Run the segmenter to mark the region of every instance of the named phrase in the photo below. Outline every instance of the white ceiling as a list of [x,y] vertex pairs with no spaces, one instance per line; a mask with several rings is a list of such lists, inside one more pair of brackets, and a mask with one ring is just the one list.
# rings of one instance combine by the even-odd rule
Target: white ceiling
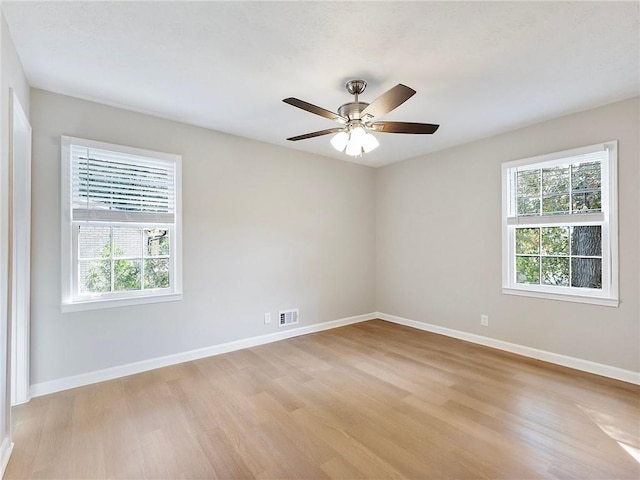
[[283,98],[293,96],[334,111],[352,98],[344,89],[345,80],[363,77],[369,85],[361,100],[369,102],[395,84],[403,83],[417,90],[417,94],[384,119],[441,124],[435,135],[377,134],[381,147],[355,161],[375,167],[640,94],[640,48],[639,3],[585,2],[371,2],[2,2],[2,7],[29,82],[33,87],[105,103],[271,143],[346,160],[354,160],[331,149],[328,136],[288,143],[286,137],[337,126],[332,122],[282,103]]

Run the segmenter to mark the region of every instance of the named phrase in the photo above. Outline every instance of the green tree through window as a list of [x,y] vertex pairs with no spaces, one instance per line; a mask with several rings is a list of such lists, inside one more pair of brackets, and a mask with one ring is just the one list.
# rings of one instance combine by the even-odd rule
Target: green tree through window
[[93,293],[102,293],[114,291],[133,291],[143,289],[142,284],[144,280],[144,289],[168,288],[170,284],[169,267],[169,242],[168,229],[153,229],[144,229],[145,249],[144,258],[117,258],[125,256],[125,249],[115,245],[111,250],[111,238],[104,244],[101,250],[101,260],[94,260],[89,263],[87,272],[82,290]]
[[593,145],[506,162],[502,164],[503,229],[503,293],[618,307],[617,176],[617,141]]

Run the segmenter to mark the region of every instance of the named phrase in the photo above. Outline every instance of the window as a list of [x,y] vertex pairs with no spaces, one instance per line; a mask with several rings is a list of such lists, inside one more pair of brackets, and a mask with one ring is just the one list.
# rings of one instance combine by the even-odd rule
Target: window
[[617,141],[526,159],[503,163],[502,168],[503,225],[503,293],[614,306],[618,305],[617,216]]
[[181,156],[143,150],[62,136],[62,309],[68,311],[181,299],[181,239],[180,204]]

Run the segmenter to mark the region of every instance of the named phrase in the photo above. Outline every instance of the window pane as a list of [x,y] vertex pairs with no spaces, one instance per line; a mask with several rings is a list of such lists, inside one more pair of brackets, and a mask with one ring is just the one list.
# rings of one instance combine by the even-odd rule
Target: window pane
[[81,294],[94,293],[102,293],[111,291],[111,266],[109,260],[96,260],[92,261],[79,261],[79,289]]
[[144,238],[145,256],[158,256],[169,255],[169,229],[155,228],[153,229],[144,229]]
[[516,254],[539,254],[539,228],[516,228]]
[[542,283],[546,285],[565,286],[569,286],[569,258],[555,257],[542,257]]
[[563,194],[561,195],[549,196],[543,198],[542,209],[543,214],[560,214],[569,212],[569,194]]
[[539,284],[539,257],[520,257],[516,257],[516,282],[518,283]]
[[111,255],[111,231],[110,227],[100,227],[80,225],[79,227],[78,248],[78,254],[79,258],[109,258]]
[[517,172],[517,197],[539,197],[540,193],[540,170],[530,170],[528,171]]
[[569,255],[569,227],[546,227],[541,229],[542,241],[542,255]]
[[590,162],[588,163],[574,164],[571,166],[572,174],[572,188],[574,192],[577,191],[586,189],[593,190],[599,190],[601,187],[601,166],[600,162]]
[[552,194],[569,193],[569,184],[570,178],[568,166],[563,166],[559,167],[542,169],[542,187],[544,195]]
[[594,192],[586,192],[578,193],[574,192],[572,196],[572,208],[574,213],[578,213],[601,212],[601,191],[596,191]]
[[517,207],[518,215],[538,215],[540,212],[540,197],[517,197]]
[[169,259],[147,259],[145,262],[145,288],[169,288]]
[[572,255],[579,256],[602,256],[602,247],[601,226],[576,226],[571,228],[571,241]]
[[141,290],[141,260],[115,260],[114,265],[114,291],[133,290]]
[[114,252],[114,258],[123,257],[142,257],[142,228],[120,227],[114,227],[113,230]]
[[518,215],[540,215],[540,197],[518,197]]
[[531,170],[529,171],[517,172],[516,180],[517,182],[516,194],[517,200],[517,209],[518,215],[536,215],[540,213],[540,186],[541,170]]
[[572,272],[571,285],[574,287],[591,288],[602,289],[602,259],[582,258],[572,258]]

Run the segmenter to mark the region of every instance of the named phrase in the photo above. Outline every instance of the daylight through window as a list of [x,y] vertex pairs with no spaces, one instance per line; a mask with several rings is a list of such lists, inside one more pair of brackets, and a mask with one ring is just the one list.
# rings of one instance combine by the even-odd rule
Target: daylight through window
[[64,265],[63,278],[63,305],[89,306],[88,308],[173,299],[180,293],[180,238],[179,207],[180,156],[153,152],[62,136],[63,186],[63,258]]
[[503,164],[503,292],[508,293],[613,305],[617,305],[616,148],[616,141],[564,152],[511,162]]

